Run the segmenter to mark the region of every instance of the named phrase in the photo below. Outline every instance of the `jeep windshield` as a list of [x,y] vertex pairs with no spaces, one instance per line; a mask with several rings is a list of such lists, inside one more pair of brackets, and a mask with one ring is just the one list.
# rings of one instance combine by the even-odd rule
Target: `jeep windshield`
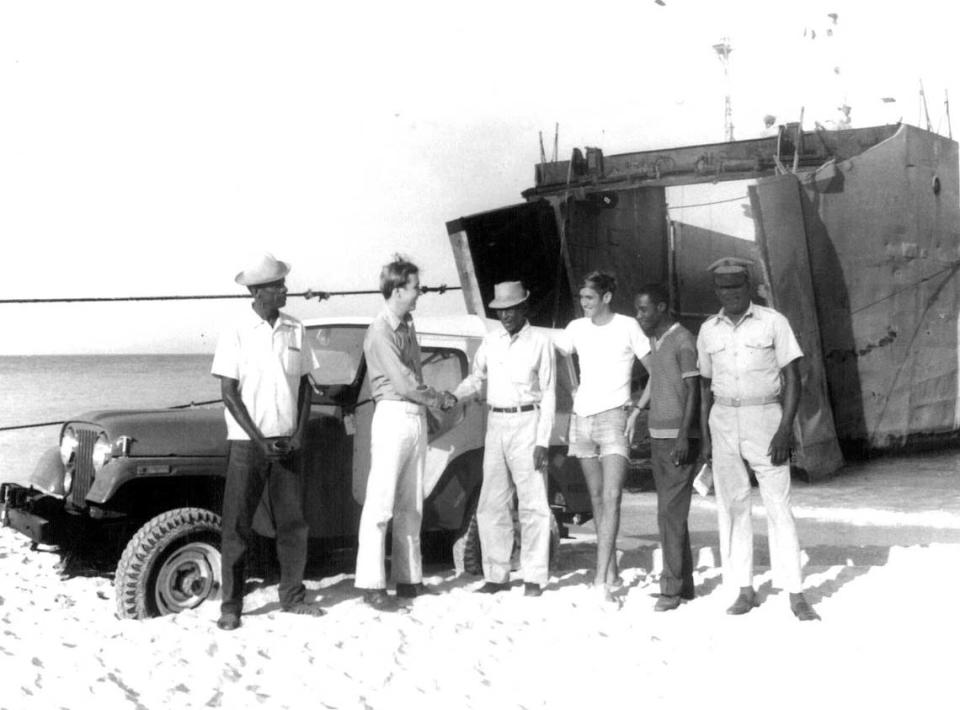
[[356,381],[363,353],[363,342],[367,327],[356,325],[327,325],[307,328],[307,338],[317,357],[318,367],[312,371],[310,376],[316,386],[333,385],[350,385]]

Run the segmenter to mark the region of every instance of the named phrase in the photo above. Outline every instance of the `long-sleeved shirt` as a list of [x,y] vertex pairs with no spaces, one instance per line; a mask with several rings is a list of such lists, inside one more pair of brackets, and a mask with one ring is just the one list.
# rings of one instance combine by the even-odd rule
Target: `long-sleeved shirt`
[[549,446],[555,416],[556,386],[555,355],[551,341],[526,323],[513,337],[501,325],[485,336],[474,358],[472,372],[459,384],[454,393],[460,400],[481,394],[486,385],[486,399],[489,406],[497,408],[517,407],[534,404],[540,405],[536,441],[537,446]]
[[386,400],[409,401],[430,406],[439,406],[440,394],[434,389],[423,384],[420,350],[412,318],[409,313],[401,320],[388,308],[384,308],[374,319],[368,328],[363,347],[370,380],[372,397],[376,401]]

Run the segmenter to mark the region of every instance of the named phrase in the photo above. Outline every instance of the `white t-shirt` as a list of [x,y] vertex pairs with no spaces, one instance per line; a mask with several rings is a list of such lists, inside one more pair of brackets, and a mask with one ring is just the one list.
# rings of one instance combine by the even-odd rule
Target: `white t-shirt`
[[595,325],[590,318],[581,318],[571,321],[562,333],[555,334],[555,347],[565,354],[577,353],[579,358],[580,376],[580,385],[574,397],[573,411],[580,416],[587,416],[626,405],[630,402],[630,387],[634,357],[641,359],[649,353],[649,341],[635,319],[615,313],[612,320],[601,326]]

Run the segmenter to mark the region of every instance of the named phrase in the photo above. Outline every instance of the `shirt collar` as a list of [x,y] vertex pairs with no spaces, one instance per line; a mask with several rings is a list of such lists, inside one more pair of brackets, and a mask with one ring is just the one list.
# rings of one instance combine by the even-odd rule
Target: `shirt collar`
[[384,317],[392,330],[395,331],[399,329],[402,324],[409,328],[412,323],[412,317],[410,313],[406,313],[402,320],[388,307],[385,307],[383,311]]
[[517,339],[529,332],[531,327],[528,319],[514,337],[511,336],[502,324],[500,324],[498,333],[501,338],[505,338],[511,340]]
[[750,317],[755,317],[754,305],[751,301],[739,322],[735,325],[732,320],[725,314],[723,308],[718,312],[717,317],[719,321],[724,321],[735,327]]
[[678,321],[675,321],[659,338],[655,337],[653,339],[655,349],[658,351],[662,343],[668,335],[672,332],[680,325]]
[[260,317],[260,315],[251,307],[248,312],[247,319],[248,324],[253,328],[264,326],[273,330],[289,324],[290,317],[286,314],[280,311],[273,326],[266,320]]

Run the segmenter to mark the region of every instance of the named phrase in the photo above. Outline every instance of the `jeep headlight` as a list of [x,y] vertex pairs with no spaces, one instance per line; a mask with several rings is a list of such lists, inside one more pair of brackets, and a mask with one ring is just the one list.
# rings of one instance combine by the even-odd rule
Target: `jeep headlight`
[[60,455],[64,466],[71,466],[74,462],[77,449],[79,445],[78,437],[72,427],[66,427],[63,432],[60,444]]
[[76,463],[76,455],[79,444],[79,440],[73,428],[68,426],[62,431],[60,446],[60,454],[61,460],[64,466],[64,474],[63,487],[66,494],[71,490]]
[[113,450],[113,446],[105,434],[101,432],[93,446],[91,459],[95,473],[99,473],[112,456]]

